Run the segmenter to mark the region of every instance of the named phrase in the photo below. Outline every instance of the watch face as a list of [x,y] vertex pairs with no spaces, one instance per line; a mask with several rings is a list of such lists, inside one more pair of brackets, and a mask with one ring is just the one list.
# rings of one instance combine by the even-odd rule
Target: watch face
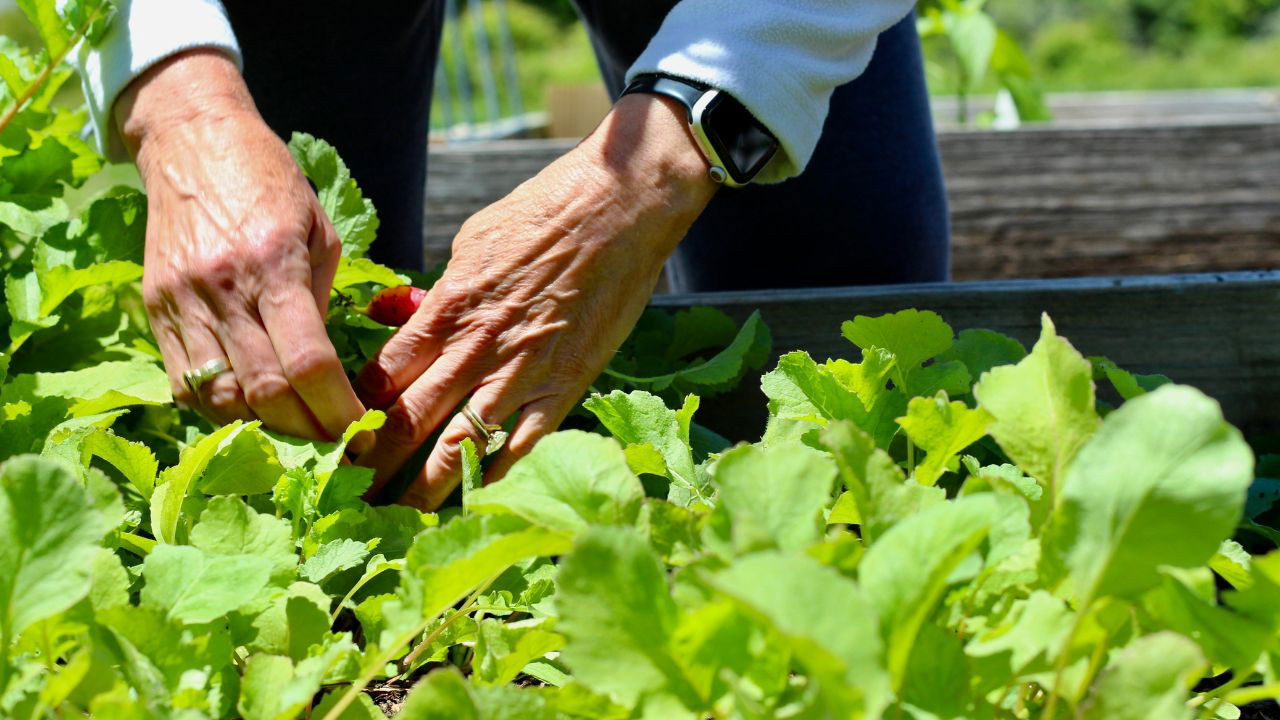
[[702,113],[702,126],[708,140],[725,165],[725,169],[735,181],[744,184],[752,178],[766,165],[776,152],[778,143],[740,103],[728,95],[721,93],[712,99]]

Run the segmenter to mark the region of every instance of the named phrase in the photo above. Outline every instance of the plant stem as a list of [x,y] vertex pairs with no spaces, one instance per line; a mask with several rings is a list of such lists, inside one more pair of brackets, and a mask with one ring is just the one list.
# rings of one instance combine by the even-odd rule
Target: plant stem
[[84,37],[88,30],[101,16],[107,6],[104,5],[88,17],[82,25],[76,29],[68,39],[66,46],[56,57],[51,57],[48,63],[26,89],[15,99],[15,103],[0,120],[0,133],[2,133],[16,117],[21,110],[34,96],[43,84],[47,82],[53,72],[66,58]]
[[[399,650],[423,632],[437,616],[429,618],[397,638],[347,689],[339,700],[321,720],[338,720],[355,699],[358,694],[364,690],[373,679],[386,665],[394,660]],[[464,608],[470,604],[494,582],[501,573],[497,573],[480,585],[464,604]],[[451,618],[445,622],[445,626],[455,618]],[[433,633],[429,640],[433,640],[437,633]]]

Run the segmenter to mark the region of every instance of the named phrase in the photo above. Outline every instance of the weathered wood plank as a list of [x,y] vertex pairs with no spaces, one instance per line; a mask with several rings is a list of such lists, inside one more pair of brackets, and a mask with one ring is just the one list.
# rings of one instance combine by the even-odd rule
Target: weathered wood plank
[[[1158,127],[1050,128],[1003,132],[950,132],[939,135],[953,213],[953,273],[956,280],[1233,270],[1280,267],[1280,121]],[[509,191],[573,145],[573,141],[516,141],[436,148],[431,151],[426,245],[432,257],[441,257],[458,227],[470,214]]]
[[[807,351],[820,361],[832,357],[857,357],[858,350],[841,337],[840,324],[858,315],[878,315],[908,308],[938,311],[955,329],[988,328],[1016,337],[1030,348],[1039,334],[1041,313],[1049,313],[1061,334],[1085,355],[1103,355],[1134,372],[1166,374],[1177,382],[1194,385],[1217,399],[1230,420],[1251,433],[1280,431],[1280,272],[1252,272],[1195,275],[1004,281],[901,286],[656,296],[653,306],[674,310],[694,305],[713,305],[741,320],[757,308],[773,332],[775,355],[798,349]],[[766,403],[755,378],[749,378],[737,392],[705,403],[699,415],[704,423],[739,440],[757,437],[763,428]]]

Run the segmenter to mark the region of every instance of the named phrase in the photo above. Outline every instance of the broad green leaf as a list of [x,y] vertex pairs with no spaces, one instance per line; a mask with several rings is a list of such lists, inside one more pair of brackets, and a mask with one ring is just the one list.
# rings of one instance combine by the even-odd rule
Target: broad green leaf
[[735,600],[785,638],[796,659],[818,681],[829,705],[828,713],[834,715],[877,717],[890,699],[890,685],[875,612],[858,585],[807,556],[772,551],[746,556],[707,578],[713,586]]
[[704,361],[664,375],[648,377],[632,377],[610,370],[605,372],[611,376],[659,392],[672,388],[679,392],[696,392],[704,397],[714,395],[732,388],[748,369],[761,367],[768,358],[772,343],[770,332],[757,311],[750,315],[730,344],[714,356]]
[[509,513],[546,528],[577,534],[592,525],[634,525],[644,498],[643,487],[629,468],[622,448],[611,439],[579,431],[564,431],[546,437],[526,456],[515,463],[502,481],[477,489],[470,494],[468,508],[473,513]]
[[164,610],[172,620],[186,624],[196,624],[212,622],[241,607],[254,598],[268,583],[271,571],[270,562],[265,558],[250,554],[228,555],[212,555],[192,546],[158,545],[147,557],[142,567],[146,581],[141,594],[142,605]]
[[158,540],[165,543],[177,543],[177,528],[182,505],[193,485],[200,477],[223,442],[244,428],[242,421],[236,421],[219,429],[183,450],[178,464],[162,471],[159,482],[153,492],[150,504],[152,530]]
[[270,576],[274,584],[283,585],[291,581],[296,573],[298,560],[289,524],[284,520],[255,511],[236,496],[212,497],[191,531],[190,539],[193,546],[213,555],[233,555],[248,554],[265,560],[270,568]]
[[1096,376],[1105,377],[1125,402],[1171,382],[1168,377],[1161,375],[1137,375],[1124,370],[1115,365],[1111,360],[1103,357],[1091,357],[1090,360],[1094,368]]
[[31,624],[54,615],[72,606],[89,592],[97,545],[105,530],[99,513],[91,507],[89,498],[70,468],[57,461],[22,455],[0,464],[0,613],[0,637],[12,640]]
[[1159,566],[1196,567],[1211,559],[1224,539],[1230,537],[1242,513],[1246,492],[1252,478],[1253,457],[1239,433],[1224,421],[1217,403],[1190,387],[1169,385],[1130,401],[1110,415],[1073,462],[1063,484],[1061,499],[1046,532],[1046,551],[1070,573],[1078,600],[1084,604],[1106,595],[1131,596],[1157,585]]
[[961,638],[955,631],[926,622],[914,640],[902,693],[904,701],[912,707],[923,710],[941,718],[968,718],[968,707],[970,703],[970,673]]
[[1252,585],[1252,579],[1250,573],[1252,559],[1248,552],[1238,543],[1233,540],[1224,540],[1218,551],[1209,562],[1210,568],[1237,590],[1246,589]]
[[671,343],[666,349],[665,356],[670,360],[677,360],[707,349],[729,345],[740,330],[734,320],[718,308],[707,306],[696,306],[675,313],[673,317]]
[[960,332],[951,348],[937,356],[937,363],[960,362],[966,367],[972,380],[976,380],[988,371],[996,367],[1016,364],[1026,357],[1027,352],[1023,345],[1015,339],[994,331],[982,329],[967,329]]
[[692,709],[701,703],[672,653],[671,642],[678,612],[669,591],[664,569],[650,547],[634,531],[620,528],[595,528],[582,535],[573,551],[562,561],[556,604],[561,617],[557,629],[568,638],[561,657],[573,672],[573,676],[593,690],[610,694],[630,708],[644,695],[672,694]]
[[713,477],[719,492],[719,502],[712,514],[705,535],[705,542],[728,554],[743,554],[767,549],[800,550],[820,539],[823,529],[822,512],[830,502],[837,467],[826,454],[802,445],[779,445],[774,447],[744,446],[726,452],[715,465]]
[[1203,568],[1191,571],[1163,568],[1160,587],[1144,595],[1143,605],[1163,627],[1195,640],[1209,661],[1246,673],[1258,659],[1278,628],[1270,622],[1234,612],[1218,605],[1212,574]]
[[877,349],[868,350],[860,366],[836,360],[820,367],[807,353],[795,352],[780,357],[777,369],[764,375],[761,382],[762,389],[769,400],[770,414],[776,418],[804,420],[822,425],[834,420],[850,421],[872,436],[879,447],[887,448],[899,428],[894,419],[906,411],[907,398],[900,390],[887,390],[885,384],[890,371],[896,366],[891,355]]
[[1207,668],[1207,663],[1193,641],[1174,633],[1162,632],[1136,639],[1125,647],[1103,671],[1093,694],[1086,703],[1082,717],[1091,720],[1147,720],[1154,718],[1173,720],[1193,718],[1193,710],[1186,705],[1187,693]]
[[947,494],[940,488],[923,486],[905,479],[902,472],[886,452],[876,447],[870,436],[849,422],[832,422],[819,436],[819,444],[832,454],[841,477],[858,510],[863,538],[870,545],[886,532],[911,515],[945,500]]
[[933,611],[960,565],[973,554],[997,519],[998,503],[989,495],[974,495],[931,507],[911,516],[894,526],[867,550],[859,565],[859,581],[870,604],[879,615],[881,632],[885,641],[887,664],[895,689],[902,687],[912,647],[921,628]]
[[409,616],[405,623],[419,623],[435,617],[474,590],[520,560],[531,557],[560,554],[569,549],[570,543],[566,535],[531,525],[517,517],[473,515],[454,519],[444,526],[421,533],[410,548],[401,577],[398,595],[401,611]]
[[487,720],[476,706],[467,682],[455,668],[449,667],[430,672],[411,689],[397,718],[408,720]]
[[162,405],[172,401],[166,373],[152,361],[133,360],[104,362],[82,370],[52,373],[35,373],[14,377],[12,382],[35,398],[56,397],[79,402],[72,407],[72,415],[82,416],[105,412],[121,406],[139,404]]
[[306,177],[316,186],[319,200],[342,242],[342,256],[350,258],[362,258],[376,235],[379,223],[371,201],[365,198],[338,153],[329,143],[304,133],[295,132],[289,143],[289,149]]
[[338,573],[361,565],[369,555],[369,549],[366,543],[346,538],[323,544],[299,569],[299,575],[306,580],[319,584]]
[[1015,601],[1014,608],[1004,622],[974,636],[965,647],[967,655],[980,658],[1002,656],[1001,662],[1006,668],[1006,676],[999,681],[1015,678],[1037,661],[1047,662],[1057,656],[1076,616],[1063,601],[1044,590],[1035,590],[1026,600]]
[[844,337],[865,352],[878,348],[890,352],[896,359],[894,370],[896,382],[910,394],[917,394],[914,378],[919,372],[922,363],[937,356],[950,348],[954,340],[953,330],[940,316],[933,312],[908,309],[878,317],[857,316],[854,320],[843,323],[842,330]]
[[405,279],[390,268],[379,264],[367,258],[352,258],[344,255],[339,261],[338,267],[333,282],[333,290],[342,291],[352,286],[367,283],[371,283],[388,287],[395,287],[405,284]]
[[249,495],[270,492],[284,472],[270,441],[259,428],[261,422],[255,421],[247,424],[238,432],[228,438],[209,461],[206,468],[197,481],[197,487],[206,494],[214,495],[223,494]]
[[564,644],[564,637],[548,628],[549,624],[542,620],[524,621],[513,623],[504,623],[498,620],[487,618],[478,623],[475,651],[473,683],[487,685],[504,685],[512,681],[521,671],[527,663],[559,650]]
[[956,456],[970,445],[986,435],[986,430],[993,418],[982,408],[970,409],[962,402],[949,402],[945,393],[940,393],[935,397],[916,397],[909,402],[907,416],[898,419],[910,439],[929,454],[915,467],[914,480],[923,485],[932,485],[948,470],[953,468]]
[[994,21],[977,5],[956,3],[954,10],[944,13],[943,18],[944,30],[952,48],[958,58],[963,69],[965,90],[970,92],[976,89],[986,76],[997,41],[997,29]]
[[287,657],[263,654],[251,655],[245,664],[238,707],[245,720],[289,720],[296,717],[320,690],[323,683],[336,666],[357,650],[349,640],[328,644],[321,653],[296,663]]
[[100,429],[88,434],[81,445],[82,462],[87,465],[92,456],[99,457],[117,469],[134,487],[143,497],[149,499],[154,488],[158,471],[158,462],[153,452],[144,444],[127,440],[116,435],[109,430]]
[[672,500],[677,501],[686,498],[705,498],[708,490],[697,475],[690,446],[687,420],[683,427],[678,413],[666,407],[661,398],[643,391],[623,392],[615,391],[606,396],[594,395],[582,405],[594,414],[618,441],[625,446],[649,444],[662,455],[668,471],[665,475],[673,482],[673,493],[677,487],[684,492]]
[[[335,720],[387,720],[387,716],[383,712],[374,702],[370,695],[365,693],[358,693],[354,702],[345,709]],[[311,712],[312,719],[326,718],[344,692],[341,686],[325,695]]]
[[1042,335],[1030,354],[1015,366],[998,367],[983,375],[972,391],[980,406],[996,418],[988,431],[1013,461],[1029,475],[1043,483],[1052,498],[1056,498],[1063,478],[1076,454],[1097,428],[1099,420],[1095,409],[1091,365],[1067,341],[1056,334],[1052,321],[1045,314],[1042,318]]
[[827,524],[846,524],[861,525],[861,520],[857,503],[853,494],[846,490],[838,496],[826,519]]
[[321,588],[311,583],[297,582],[273,595],[270,605],[252,621],[257,632],[251,644],[252,649],[271,654],[287,656],[297,663],[304,660],[312,646],[322,644],[328,635],[331,623],[329,610],[330,598]]

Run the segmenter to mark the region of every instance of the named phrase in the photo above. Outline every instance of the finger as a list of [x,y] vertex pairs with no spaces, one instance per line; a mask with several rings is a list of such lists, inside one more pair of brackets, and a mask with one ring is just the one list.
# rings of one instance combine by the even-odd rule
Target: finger
[[311,290],[321,317],[326,317],[334,278],[341,256],[341,242],[328,218],[322,210],[317,207],[316,212],[317,217],[314,223],[309,243],[311,252]]
[[[331,438],[340,438],[348,426],[363,416],[364,408],[355,393],[332,344],[327,335],[322,317],[317,311],[308,289],[300,285],[287,285],[259,302],[259,309],[266,331],[286,380]],[[355,445],[360,450],[373,441],[372,437],[362,435]]]
[[538,440],[555,431],[574,408],[581,397],[580,393],[548,396],[526,405],[512,429],[511,434],[504,448],[494,459],[486,470],[484,481],[487,484],[500,480],[518,460],[524,457],[531,451]]
[[188,362],[186,348],[168,316],[158,316],[150,318],[150,325],[164,360],[164,364],[170,383],[172,396],[180,408],[195,408],[199,400],[190,392],[183,378],[185,373],[190,369]]
[[269,429],[298,437],[327,441],[333,439],[311,414],[306,405],[292,387],[285,375],[270,338],[262,326],[262,320],[242,310],[219,319],[218,335],[227,351],[228,358],[242,388],[247,404]]
[[235,374],[231,369],[225,350],[211,331],[202,324],[195,323],[183,333],[186,350],[188,368],[194,370],[204,367],[210,362],[220,360],[227,364],[227,369],[199,385],[196,391],[197,407],[211,420],[219,424],[226,424],[238,419],[249,421],[257,418],[247,403]]
[[476,384],[468,362],[470,353],[454,352],[442,356],[434,363],[386,410],[387,416],[383,426],[376,434],[376,451],[363,453],[357,460],[357,464],[374,468],[375,476],[371,492],[377,492],[385,483],[415,452],[423,442],[451,411],[458,406]]
[[[457,485],[461,477],[462,458],[461,443],[466,438],[472,439],[479,454],[483,456],[488,438],[460,411],[445,426],[423,468],[399,502],[430,511],[440,506]],[[498,425],[519,409],[521,402],[513,383],[500,382],[488,384],[476,390],[466,403],[485,424]]]
[[370,407],[386,409],[440,357],[446,340],[441,331],[448,324],[442,322],[437,306],[433,301],[434,288],[427,296],[411,320],[396,331],[360,371],[355,383],[358,396]]

